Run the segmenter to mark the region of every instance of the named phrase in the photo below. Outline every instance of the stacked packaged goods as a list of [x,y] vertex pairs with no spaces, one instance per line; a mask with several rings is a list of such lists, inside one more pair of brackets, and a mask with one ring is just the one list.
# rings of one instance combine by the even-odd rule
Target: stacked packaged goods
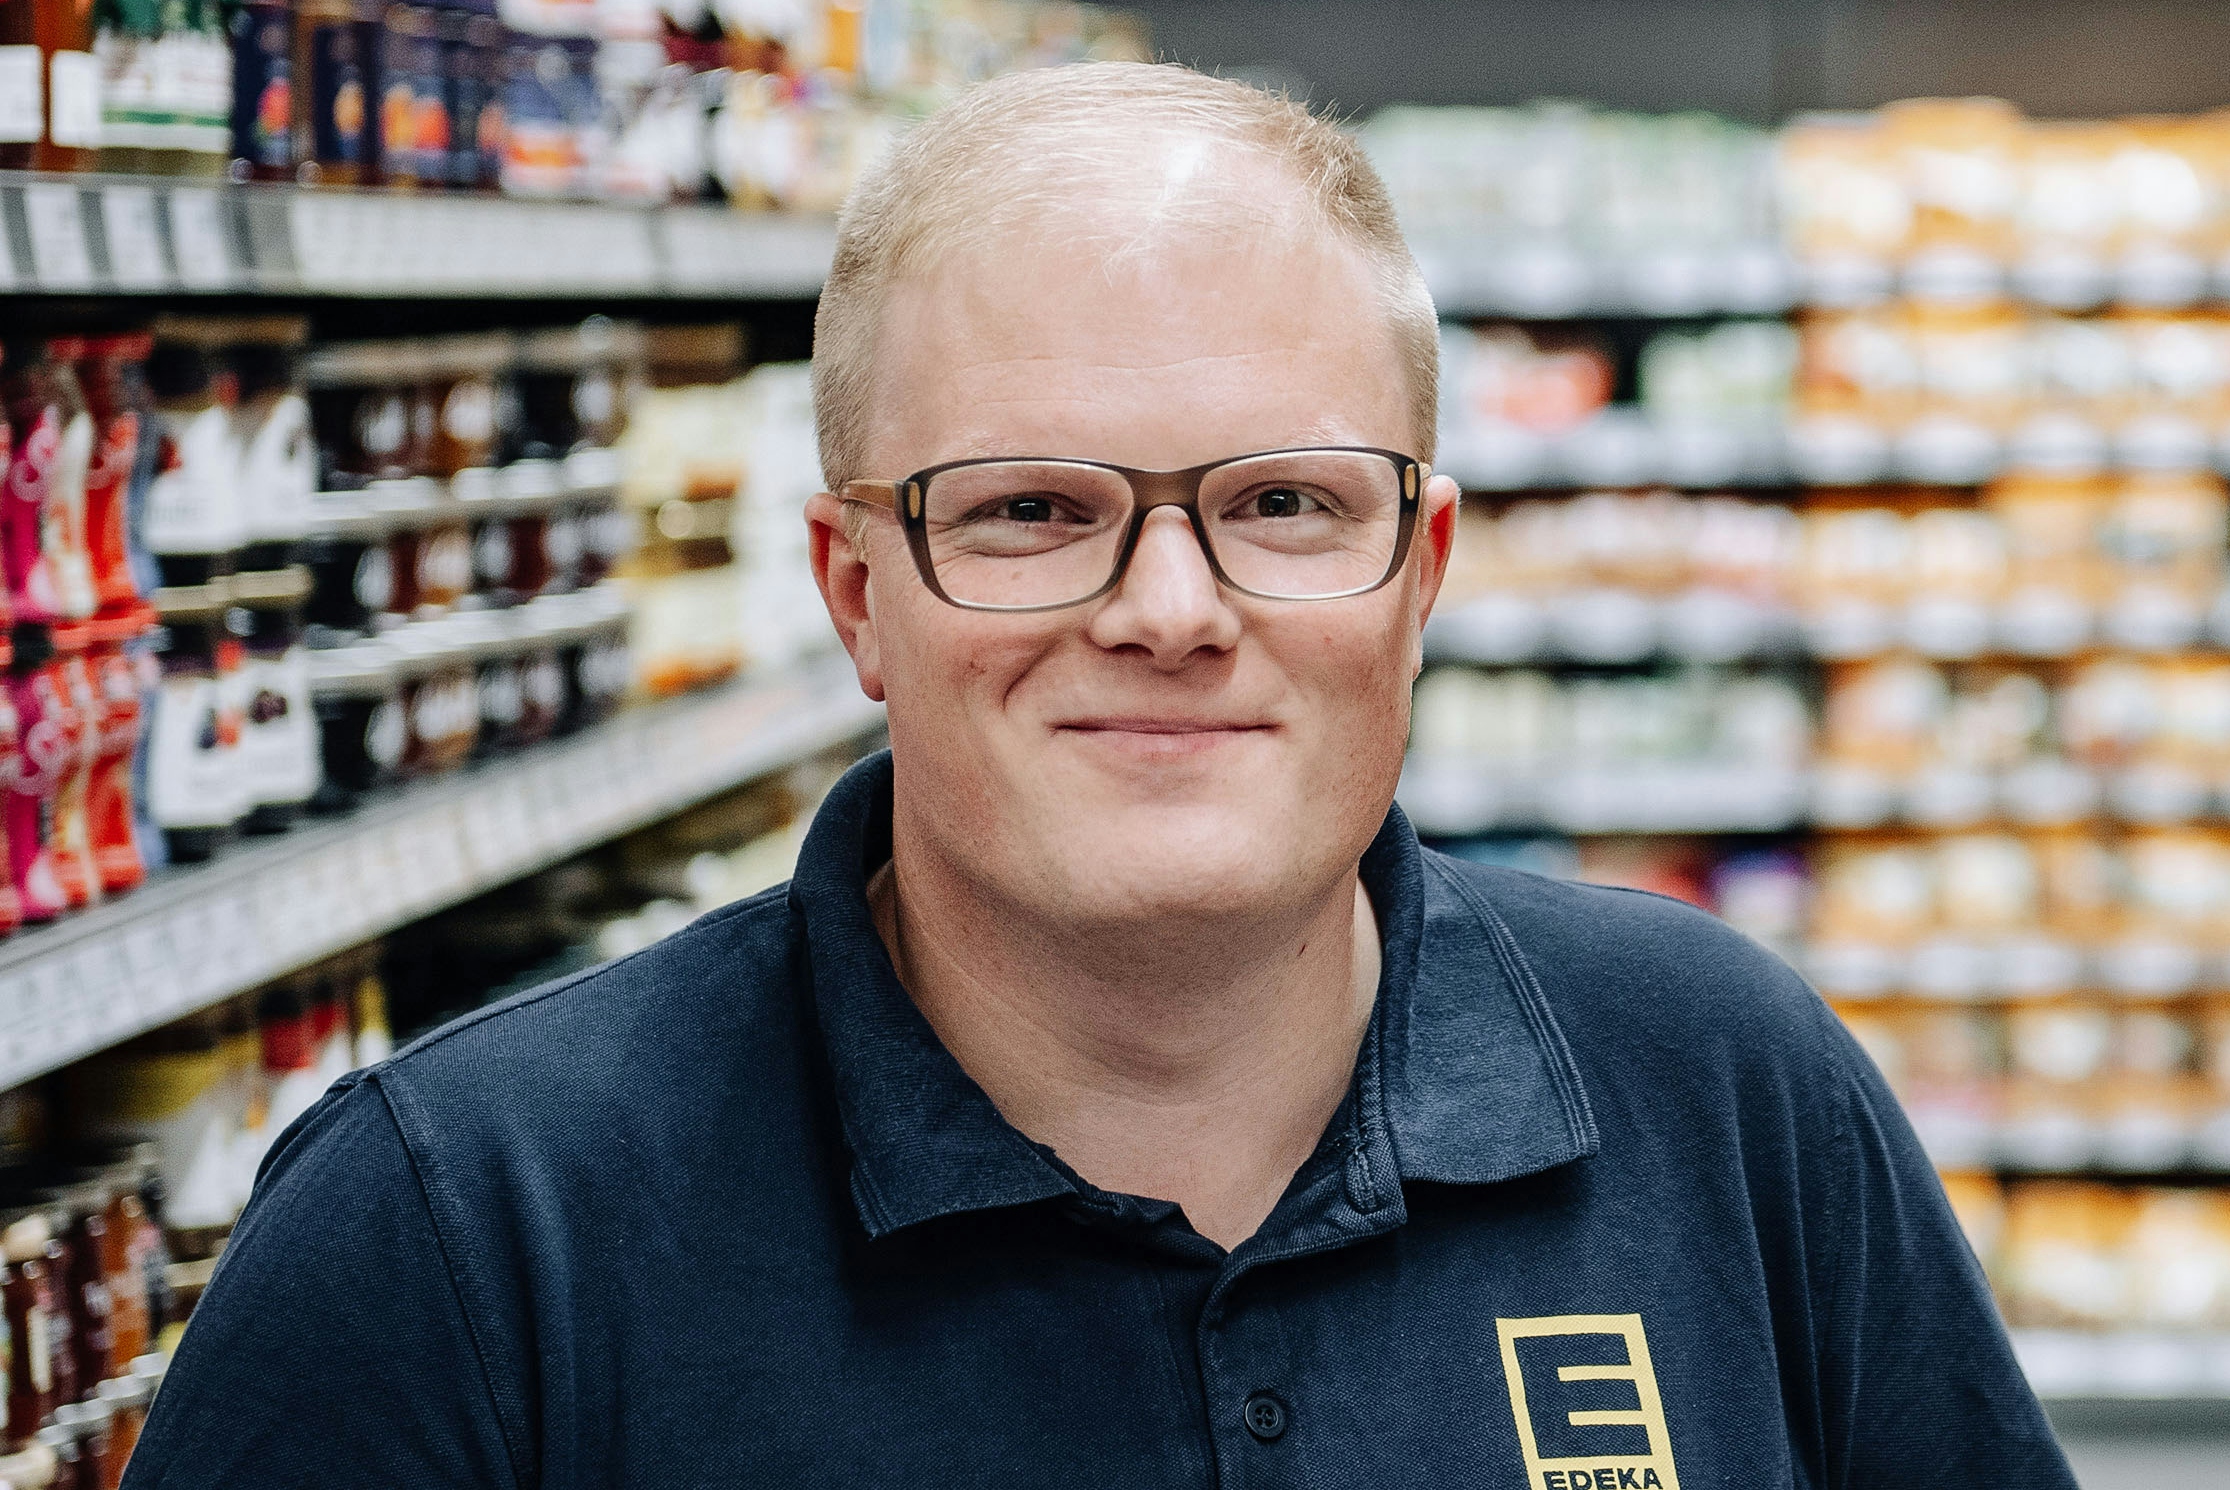
[[243,180],[646,201],[727,199],[746,206],[828,211],[896,127],[958,86],[998,71],[1092,57],[1144,57],[1144,32],[1123,14],[1072,4],[896,4],[825,0],[713,6],[682,0],[250,0],[159,5],[147,0],[10,0],[0,16],[0,169],[232,174]]

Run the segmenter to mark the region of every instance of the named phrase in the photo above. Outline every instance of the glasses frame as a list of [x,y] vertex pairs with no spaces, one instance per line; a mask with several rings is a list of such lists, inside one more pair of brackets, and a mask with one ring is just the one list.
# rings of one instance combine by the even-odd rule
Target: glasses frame
[[[844,484],[840,499],[890,511],[901,521],[920,577],[933,595],[945,603],[964,610],[1003,613],[1034,613],[1067,609],[1097,600],[1114,590],[1126,574],[1147,517],[1156,510],[1172,507],[1184,513],[1213,575],[1222,586],[1251,598],[1280,602],[1309,603],[1355,597],[1381,588],[1400,572],[1410,549],[1430,466],[1400,451],[1360,446],[1311,446],[1251,452],[1176,470],[1150,470],[1070,457],[1002,456],[956,460],[928,467],[900,480],[857,479]],[[929,482],[939,474],[962,468],[1009,463],[1054,464],[1112,472],[1124,478],[1133,495],[1131,518],[1108,577],[1098,588],[1076,599],[1042,604],[1012,605],[956,600],[940,585],[932,558],[924,498]],[[1396,540],[1386,570],[1370,583],[1323,595],[1283,596],[1254,590],[1235,582],[1222,566],[1199,510],[1200,491],[1208,475],[1222,467],[1272,456],[1322,453],[1355,454],[1383,458],[1395,467],[1400,495]]]

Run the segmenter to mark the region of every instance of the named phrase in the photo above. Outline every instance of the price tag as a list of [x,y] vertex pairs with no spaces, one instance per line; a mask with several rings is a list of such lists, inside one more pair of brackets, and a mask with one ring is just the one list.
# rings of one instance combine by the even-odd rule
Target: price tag
[[294,966],[305,941],[303,908],[308,890],[299,867],[281,869],[261,876],[256,883],[250,909],[268,962],[274,970]]
[[25,1008],[27,980],[20,974],[0,978],[0,1080],[12,1085],[20,1074],[29,1070],[32,1039]]
[[90,289],[94,282],[93,262],[84,224],[81,195],[75,186],[42,182],[26,185],[23,195],[35,271],[42,289]]
[[65,1040],[63,1025],[69,1003],[64,967],[60,958],[49,957],[34,963],[27,972],[24,1025],[30,1043],[29,1056],[34,1061],[46,1061]]
[[461,849],[466,863],[481,880],[491,880],[504,874],[508,866],[503,856],[501,844],[502,822],[495,791],[484,787],[465,799],[457,809]]
[[223,219],[223,203],[217,190],[209,188],[174,188],[168,195],[173,246],[179,281],[191,290],[216,290],[230,287],[237,277],[234,255]]
[[532,811],[524,782],[517,780],[503,782],[496,796],[498,827],[497,843],[506,867],[519,868],[529,862],[538,852]]
[[221,972],[211,966],[207,955],[209,938],[208,909],[200,905],[172,912],[162,928],[172,951],[174,964],[178,970],[181,1007],[197,1006],[215,997],[222,980]]
[[104,188],[101,197],[111,279],[120,289],[159,289],[167,282],[168,273],[161,242],[153,188],[131,184]]
[[180,1007],[183,1001],[178,964],[164,924],[157,920],[131,926],[125,934],[125,951],[129,966],[137,1012],[145,1019],[157,1019]]
[[[6,227],[6,213],[0,209],[0,291],[12,291],[18,288],[22,279],[22,273],[17,264],[11,236]],[[10,193],[0,192],[0,202]],[[0,82],[5,82],[4,77],[0,77]]]
[[249,987],[276,973],[258,922],[255,903],[249,891],[241,890],[228,895],[217,904],[216,921],[222,939],[220,943],[227,980],[235,988]]

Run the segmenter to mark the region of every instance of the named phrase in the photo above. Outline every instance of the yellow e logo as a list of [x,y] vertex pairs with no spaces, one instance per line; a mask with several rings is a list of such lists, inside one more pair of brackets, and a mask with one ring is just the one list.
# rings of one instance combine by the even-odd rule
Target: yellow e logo
[[[1663,1408],[1639,1314],[1618,1315],[1573,1315],[1497,1320],[1500,1351],[1530,1490],[1679,1490]],[[1526,1371],[1529,1364],[1538,1383],[1629,1382],[1635,1399],[1632,1406],[1568,1408],[1544,1420],[1550,1431],[1539,1435],[1529,1402]],[[1555,1342],[1555,1351],[1528,1347],[1521,1362],[1520,1342]],[[1621,1338],[1624,1344],[1623,1360],[1604,1360]],[[1571,1431],[1593,1428],[1623,1430],[1592,1435]],[[1558,1361],[1558,1355],[1580,1354],[1580,1361]],[[1544,1436],[1554,1451],[1543,1454]],[[1587,1440],[1599,1439],[1599,1453]]]

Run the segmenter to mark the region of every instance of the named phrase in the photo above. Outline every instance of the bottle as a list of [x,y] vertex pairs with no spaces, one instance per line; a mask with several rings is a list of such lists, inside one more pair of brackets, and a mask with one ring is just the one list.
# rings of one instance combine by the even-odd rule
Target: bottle
[[237,692],[240,644],[228,629],[223,604],[197,603],[194,608],[166,610],[164,620],[170,643],[161,656],[162,680],[153,706],[146,755],[145,799],[150,818],[160,828],[171,862],[207,860],[231,837],[247,808],[237,757],[244,722]]
[[294,27],[293,96],[298,178],[306,184],[369,185],[379,183],[380,135],[380,61],[384,43],[384,6],[377,0],[298,0]]
[[61,717],[67,743],[53,808],[48,847],[68,905],[72,910],[103,899],[104,890],[95,862],[88,808],[90,781],[97,750],[101,705],[82,650],[87,640],[82,628],[73,628],[77,634],[59,628],[58,654],[48,667],[55,695],[62,703]]
[[241,583],[256,582],[256,592],[239,596],[248,622],[244,642],[246,685],[239,764],[251,804],[242,828],[254,834],[288,829],[310,801],[320,782],[318,731],[310,694],[308,649],[303,640],[302,609],[308,595],[308,572],[296,569],[241,575]]
[[84,473],[91,456],[91,420],[81,406],[73,409],[46,346],[19,341],[0,351],[0,396],[15,437],[0,498],[0,569],[4,569],[13,619],[19,623],[50,623],[64,616],[61,588],[47,543],[65,524],[58,507],[73,484],[82,503]]
[[384,184],[402,189],[441,189],[447,185],[452,134],[438,12],[428,6],[396,2],[387,7],[379,67],[380,168]]
[[[12,866],[5,809],[6,789],[22,769],[18,724],[10,690],[0,685],[0,866]],[[22,902],[15,885],[11,872],[0,872],[0,936],[10,935],[20,928],[23,920]],[[0,641],[0,668],[13,661],[13,642]]]
[[246,537],[239,490],[240,448],[237,427],[221,396],[225,390],[206,341],[215,331],[196,325],[191,336],[158,337],[146,369],[164,449],[160,468],[148,488],[140,530],[166,588],[201,587],[232,572],[235,554]]
[[113,896],[134,888],[145,879],[146,869],[134,825],[133,765],[143,713],[138,669],[113,640],[107,640],[89,659],[97,702],[94,750],[84,799],[94,870],[102,893]]
[[55,1407],[69,1399],[74,1373],[68,1354],[68,1323],[48,1255],[52,1234],[45,1213],[35,1209],[16,1213],[0,1233],[0,1253],[10,1266],[0,1295],[13,1348],[8,1383],[8,1437],[11,1451],[29,1443]]
[[131,562],[128,520],[131,488],[141,464],[144,382],[141,370],[151,348],[151,337],[138,335],[87,338],[78,371],[87,406],[96,424],[94,451],[85,483],[84,518],[85,545],[97,614],[107,618],[137,615],[145,610]]
[[103,116],[101,69],[94,55],[93,0],[36,0],[36,29],[45,72],[47,115],[45,134],[34,155],[34,168],[50,171],[94,170],[101,141]]
[[45,130],[45,64],[37,41],[35,0],[0,0],[0,170],[26,170],[32,167]]
[[288,0],[245,0],[234,13],[232,24],[232,174],[236,180],[293,181],[297,162],[295,10]]
[[52,663],[52,640],[45,627],[18,627],[6,683],[19,729],[15,768],[7,783],[3,808],[9,849],[9,868],[25,922],[50,921],[70,907],[71,900],[59,875],[51,843],[56,798],[65,772],[74,722],[57,690]]

